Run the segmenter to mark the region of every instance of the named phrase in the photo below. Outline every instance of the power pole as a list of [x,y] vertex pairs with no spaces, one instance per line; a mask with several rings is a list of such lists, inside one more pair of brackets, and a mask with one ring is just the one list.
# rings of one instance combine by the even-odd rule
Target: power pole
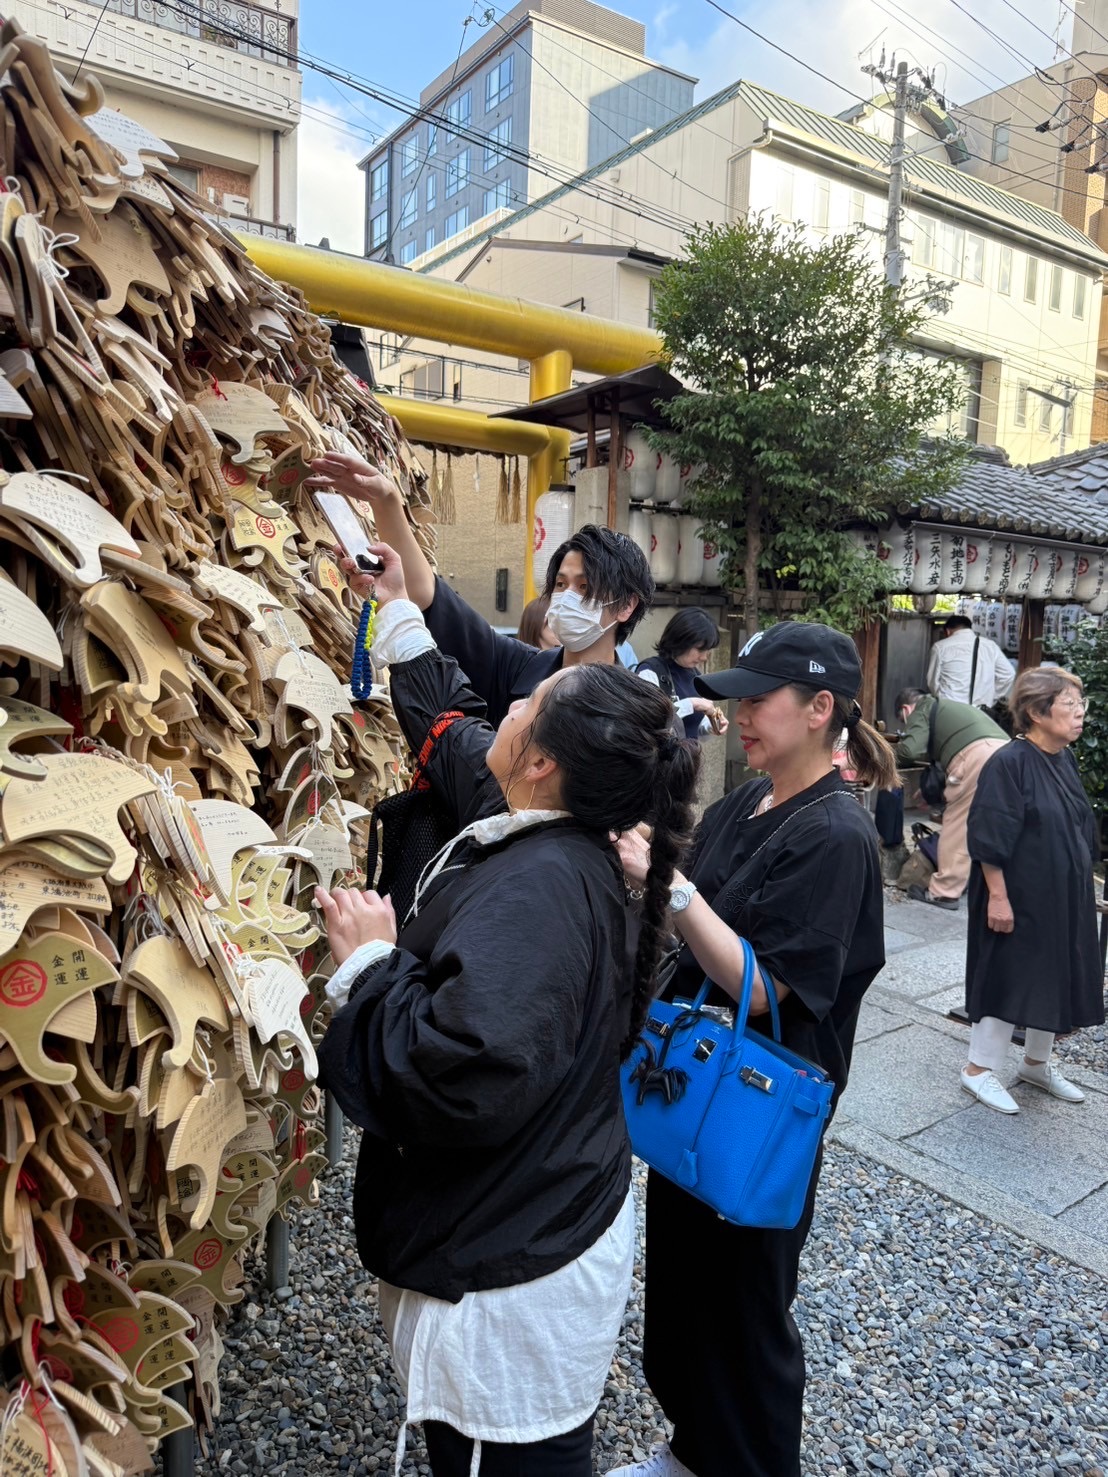
[[902,286],[904,274],[904,255],[901,247],[900,230],[905,152],[904,144],[908,95],[909,70],[907,62],[901,61],[897,69],[894,111],[894,131],[890,162],[888,205],[885,254],[884,260],[886,280],[895,292]]

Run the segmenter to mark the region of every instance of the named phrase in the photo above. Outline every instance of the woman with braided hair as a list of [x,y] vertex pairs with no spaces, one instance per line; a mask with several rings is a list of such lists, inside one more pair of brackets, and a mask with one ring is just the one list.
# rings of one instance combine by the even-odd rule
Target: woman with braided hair
[[[593,1425],[630,1288],[634,1235],[629,1146],[618,1075],[653,998],[673,868],[688,835],[697,768],[696,747],[674,736],[666,697],[620,666],[586,664],[555,671],[492,728],[455,662],[439,653],[406,589],[398,555],[378,544],[385,569],[376,582],[375,663],[388,663],[394,707],[411,747],[460,832],[427,866],[405,920],[374,892],[318,892],[337,969],[328,990],[340,1007],[320,1048],[321,1079],[363,1131],[353,1203],[360,1255],[379,1280],[380,1307],[407,1398],[407,1420],[422,1421],[434,1477],[590,1476]],[[654,827],[656,858],[637,886],[642,900],[634,910],[612,836],[644,822]]]
[[[750,638],[733,668],[695,681],[706,697],[738,700],[735,720],[750,767],[763,773],[706,810],[684,876],[675,872],[671,908],[684,946],[668,993],[694,997],[706,974],[716,985],[713,1002],[726,1005],[743,993],[742,936],[749,940],[780,1003],[783,1044],[824,1069],[840,1093],[845,1085],[861,998],[884,963],[883,898],[876,828],[832,763],[836,742],[846,729],[848,764],[862,783],[895,784],[895,762],[888,744],[862,718],[854,699],[862,680],[855,644],[846,636],[821,625],[786,621]],[[763,1230],[733,1226],[677,1186],[651,1171],[647,1195],[644,1369],[648,1383],[674,1429],[670,1443],[637,1465],[614,1469],[631,1477],[799,1477],[804,1371],[802,1343],[790,1310],[797,1291],[799,1257],[811,1222],[819,1167],[817,1161],[800,1223],[792,1230]],[[628,881],[637,887],[656,859],[641,834],[633,831],[620,841]],[[769,1004],[761,978],[752,987],[751,1025],[766,1030]],[[710,1289],[689,1282],[692,1267],[714,1268]]]

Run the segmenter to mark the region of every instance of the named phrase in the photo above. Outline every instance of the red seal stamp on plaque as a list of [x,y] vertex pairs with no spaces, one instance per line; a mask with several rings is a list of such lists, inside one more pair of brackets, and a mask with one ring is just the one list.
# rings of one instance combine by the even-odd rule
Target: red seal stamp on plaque
[[276,531],[274,523],[268,518],[257,515],[255,521],[258,530],[265,538],[272,538]]
[[47,987],[47,975],[40,965],[31,960],[16,960],[0,971],[0,998],[5,1004],[19,1008],[30,1007],[43,997]]
[[217,1238],[208,1238],[197,1246],[193,1256],[193,1263],[200,1271],[206,1271],[218,1264],[223,1255],[223,1245]]

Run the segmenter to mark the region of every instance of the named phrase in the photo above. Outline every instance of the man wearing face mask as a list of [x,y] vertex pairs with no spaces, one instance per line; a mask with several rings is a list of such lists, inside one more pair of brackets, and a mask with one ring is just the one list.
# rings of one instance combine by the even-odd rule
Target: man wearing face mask
[[488,722],[498,725],[513,701],[524,698],[551,672],[578,663],[616,663],[616,648],[627,639],[653,602],[654,584],[645,555],[625,534],[587,524],[555,551],[548,568],[544,594],[550,598],[547,621],[561,645],[541,651],[497,632],[433,571],[415,539],[398,490],[381,471],[359,457],[335,452],[313,460],[309,487],[332,490],[371,504],[378,538],[400,554],[409,596],[423,612],[428,630],[441,650],[456,659],[473,689],[486,701]]

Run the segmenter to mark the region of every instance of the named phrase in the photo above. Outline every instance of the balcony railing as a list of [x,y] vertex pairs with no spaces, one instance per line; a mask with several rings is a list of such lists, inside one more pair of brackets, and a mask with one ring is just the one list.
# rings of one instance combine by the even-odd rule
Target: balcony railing
[[107,0],[108,11],[264,60],[272,64],[292,67],[296,65],[296,23],[295,18],[239,0],[168,0],[167,4],[154,0]]
[[251,217],[229,215],[221,217],[222,223],[230,229],[273,239],[295,242],[295,228],[291,225],[282,224]]

